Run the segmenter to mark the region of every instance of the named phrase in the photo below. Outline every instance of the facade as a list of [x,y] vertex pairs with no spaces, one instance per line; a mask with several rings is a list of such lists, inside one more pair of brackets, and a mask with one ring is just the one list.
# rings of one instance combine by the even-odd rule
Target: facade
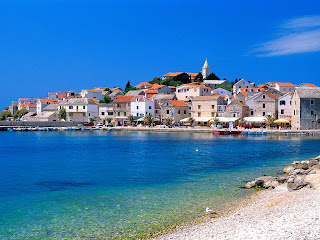
[[206,59],[203,67],[202,68],[202,73],[203,79],[206,79],[210,74],[210,68],[208,64],[207,59]]
[[254,117],[261,117],[269,115],[275,117],[273,118],[278,118],[278,99],[273,95],[269,93],[265,92],[264,93],[260,93],[259,96],[254,99],[253,109],[254,113]]
[[131,115],[135,116],[136,117],[155,116],[155,101],[145,97],[141,96],[137,96],[132,100],[131,105]]
[[129,91],[124,95],[129,96],[140,96],[138,95],[143,96],[145,95],[145,90],[131,90]]
[[224,116],[225,117],[237,118],[241,118],[248,117],[250,113],[249,111],[249,107],[244,101],[236,100],[235,100],[230,103],[230,104],[226,106],[226,110]]
[[161,111],[161,105],[168,100],[177,100],[175,94],[155,94],[157,95],[153,95],[151,99],[154,100],[155,104],[155,117],[160,119],[160,121],[162,120]]
[[283,93],[286,92],[294,92],[295,88],[295,86],[291,83],[288,82],[284,83],[280,82],[276,82],[274,83],[270,86],[270,87],[275,89]]
[[99,106],[99,116],[100,120],[101,120],[105,123],[108,118],[109,118],[113,119],[114,115],[112,114],[114,114],[113,109],[113,104],[111,103],[100,103]]
[[102,95],[101,91],[97,90],[93,90],[83,89],[80,94],[82,98],[95,98],[99,100],[103,100],[104,99]]
[[182,100],[168,100],[162,104],[161,107],[161,116],[162,121],[168,118],[172,120],[174,122],[178,122],[182,119],[189,117],[189,106]]
[[75,91],[72,90],[67,92],[67,96],[68,98],[72,98],[77,97],[79,93]]
[[236,82],[233,86],[233,94],[237,94],[239,90],[240,89],[246,88],[245,89],[253,88],[252,84],[246,80],[244,79],[239,80],[237,83]]
[[296,88],[292,98],[292,129],[295,130],[320,129],[320,122],[319,118],[320,112],[320,88],[303,87]]
[[16,112],[17,110],[18,112],[18,101],[12,101],[11,105],[9,106],[9,110],[12,114],[13,116]]
[[59,103],[59,110],[63,108],[65,108],[66,112],[66,121],[68,121],[85,122],[90,121],[91,118],[95,118],[98,117],[98,108],[99,108],[98,104],[93,101],[93,100],[86,98],[73,98],[69,99],[66,99]]
[[28,103],[23,107],[30,112],[37,112],[37,104],[34,104],[30,102]]
[[183,84],[185,85],[178,86],[176,89],[176,96],[178,100],[188,101],[189,100],[193,99],[194,97],[201,96],[210,96],[211,94],[211,89],[205,86],[193,84]]
[[113,103],[113,106],[114,118],[118,126],[119,125],[123,125],[125,120],[127,119],[130,114],[131,116],[131,103],[135,97],[136,96],[117,96],[112,103]]
[[53,104],[58,101],[51,99],[38,99],[36,105],[37,105],[37,109],[36,112],[38,113],[42,112],[43,109],[50,104]]
[[292,110],[292,93],[290,92],[291,93],[287,93],[282,96],[278,98],[278,118],[282,119],[291,120]]
[[192,103],[191,113],[191,117],[214,117],[218,116],[218,112],[222,110],[221,106],[226,106],[226,102],[225,101],[222,97],[218,95],[213,95],[215,96],[201,96],[193,98]]
[[123,96],[124,94],[124,92],[120,90],[115,90],[108,96],[113,100],[119,96]]
[[57,99],[57,94],[55,93],[48,93],[48,98],[50,99],[57,100],[58,98]]

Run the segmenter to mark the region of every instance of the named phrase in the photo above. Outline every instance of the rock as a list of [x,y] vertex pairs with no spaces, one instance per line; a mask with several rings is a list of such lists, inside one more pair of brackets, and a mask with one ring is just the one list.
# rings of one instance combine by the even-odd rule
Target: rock
[[255,187],[256,183],[255,181],[252,181],[247,183],[242,187],[249,189]]
[[305,175],[310,174],[308,173],[312,170],[310,169],[305,170],[301,169],[296,169],[290,174],[297,175]]
[[289,174],[294,170],[296,165],[294,164],[290,164],[284,168],[283,172]]
[[312,167],[319,164],[319,161],[314,159],[310,159],[305,162],[307,163],[309,167]]
[[308,182],[307,181],[303,179],[301,180],[295,179],[295,181],[293,182],[288,182],[287,187],[289,191],[299,190],[300,189],[308,185]]
[[316,174],[316,171],[314,170],[312,170],[308,173],[311,174]]
[[310,167],[309,166],[306,162],[302,162],[297,164],[296,164],[295,168],[298,169],[302,169],[306,170]]
[[281,184],[285,183],[289,178],[289,176],[281,176],[277,178],[277,181]]
[[320,170],[320,165],[315,165],[311,168],[317,171],[318,170]]

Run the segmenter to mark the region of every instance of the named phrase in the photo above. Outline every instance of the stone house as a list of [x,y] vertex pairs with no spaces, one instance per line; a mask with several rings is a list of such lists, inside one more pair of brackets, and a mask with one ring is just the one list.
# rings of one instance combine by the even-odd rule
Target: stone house
[[201,96],[210,96],[211,94],[211,89],[208,87],[202,85],[192,84],[184,84],[182,85],[177,87],[176,90],[176,95],[179,101],[180,100],[187,101],[193,99],[194,97]]
[[168,100],[177,100],[175,94],[155,94],[157,95],[153,95],[151,99],[153,99],[155,102],[155,117],[160,119],[160,122],[162,118],[161,113],[161,105],[167,101]]
[[242,118],[247,117],[250,115],[249,106],[243,101],[237,100],[233,100],[230,104],[226,106],[226,110],[224,116],[225,117],[238,118]]
[[276,82],[272,84],[271,85],[270,87],[275,89],[283,93],[284,92],[292,92],[295,90],[295,86],[292,83],[288,82],[282,83],[284,82]]
[[320,88],[304,87],[296,88],[292,98],[292,129],[295,130],[320,129],[320,121],[319,117],[320,113]]
[[221,96],[217,95],[212,95],[214,96],[199,96],[192,99],[191,117],[195,118],[196,117],[215,117],[218,115],[218,111],[220,110],[219,106],[226,106],[226,102]]
[[168,100],[162,104],[161,107],[161,113],[162,121],[168,118],[171,119],[172,119],[173,122],[178,122],[182,119],[189,117],[189,107],[184,101],[180,100]]
[[278,118],[289,120],[291,120],[292,110],[292,95],[294,95],[290,92],[289,92],[278,98]]
[[254,99],[253,108],[254,113],[254,117],[260,117],[269,115],[275,117],[273,118],[278,118],[278,98],[271,94],[266,92],[262,93],[260,93],[259,96]]
[[239,80],[237,83],[236,82],[233,86],[233,94],[237,94],[239,90],[240,89],[246,88],[245,89],[253,88],[252,84],[246,80],[244,79]]
[[136,96],[126,96],[120,95],[116,97],[112,103],[113,105],[114,118],[118,126],[119,125],[123,125],[125,121],[127,121],[129,115],[131,115],[131,103]]

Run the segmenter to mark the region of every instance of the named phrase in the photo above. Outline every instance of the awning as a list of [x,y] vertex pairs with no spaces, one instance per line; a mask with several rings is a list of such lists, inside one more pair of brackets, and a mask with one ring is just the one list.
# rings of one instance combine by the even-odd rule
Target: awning
[[[234,122],[240,118],[232,117],[218,117],[216,118],[220,121],[218,122],[227,123],[231,121]],[[213,123],[214,119],[213,117],[211,121],[212,121]]]
[[244,121],[248,122],[252,122],[261,123],[266,121],[268,119],[265,117],[246,117],[245,116]]
[[290,123],[290,121],[285,119],[278,119],[273,122],[275,123]]
[[[214,118],[212,117],[193,117],[194,121],[197,122],[208,122]],[[182,119],[181,118],[180,122],[189,122],[190,117]]]
[[[147,119],[147,117],[143,117],[139,119],[138,118],[137,122],[145,122]],[[161,120],[159,119],[154,117],[151,119],[155,122],[159,122]]]
[[120,119],[128,119],[128,117],[115,117],[113,118]]

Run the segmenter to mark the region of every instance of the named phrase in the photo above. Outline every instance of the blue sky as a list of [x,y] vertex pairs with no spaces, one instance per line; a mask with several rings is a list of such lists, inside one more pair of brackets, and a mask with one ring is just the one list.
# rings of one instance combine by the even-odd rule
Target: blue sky
[[46,97],[48,92],[86,89],[96,86],[124,86],[129,79],[133,85],[143,81],[149,81],[166,73],[179,71],[200,72],[206,57],[212,71],[220,77],[233,81],[237,76],[253,82],[260,83],[271,81],[279,81],[296,83],[307,82],[320,85],[319,62],[320,52],[320,1],[289,1],[285,0],[255,1],[190,1],[186,0],[156,1],[76,1],[40,0],[18,1],[0,1],[0,77],[3,89],[0,100],[0,106],[4,106],[21,97]]

